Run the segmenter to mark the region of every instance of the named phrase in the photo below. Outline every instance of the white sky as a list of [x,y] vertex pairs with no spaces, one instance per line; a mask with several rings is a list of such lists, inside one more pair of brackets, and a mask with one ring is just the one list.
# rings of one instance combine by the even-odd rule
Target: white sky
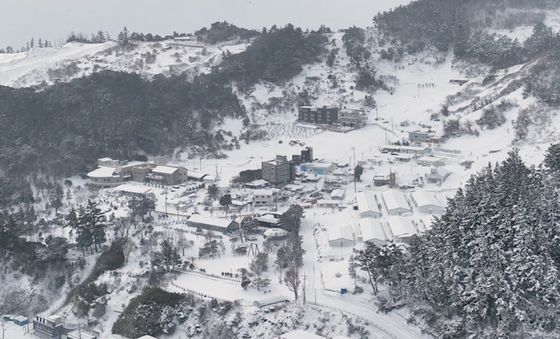
[[227,21],[242,27],[253,28],[269,27],[275,24],[279,26],[289,23],[305,28],[318,28],[322,23],[334,29],[349,27],[353,25],[365,27],[371,25],[373,16],[378,12],[411,2],[411,0],[0,0],[0,47],[11,46],[18,48],[24,45],[31,37],[47,39],[53,41],[63,41],[70,32],[93,33],[100,29],[110,32],[113,36],[125,26],[131,31],[159,34],[169,34],[173,31],[190,33],[215,21]]

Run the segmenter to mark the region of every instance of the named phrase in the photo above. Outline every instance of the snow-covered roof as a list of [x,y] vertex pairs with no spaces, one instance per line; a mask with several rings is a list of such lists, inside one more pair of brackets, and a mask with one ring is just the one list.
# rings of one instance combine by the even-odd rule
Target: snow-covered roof
[[99,158],[98,161],[103,162],[112,161],[113,159],[109,157],[105,157],[103,158]]
[[266,214],[262,216],[256,218],[257,221],[265,223],[276,224],[280,223],[280,220],[273,215],[269,214]]
[[444,167],[438,167],[436,168],[432,168],[430,171],[429,177],[430,176],[438,176],[445,179],[446,178],[451,174],[451,171]]
[[354,235],[352,226],[348,225],[344,226],[337,226],[329,227],[327,230],[328,240],[330,241],[341,240],[349,240],[354,241]]
[[392,150],[406,152],[419,153],[426,152],[430,149],[427,147],[410,146],[392,145],[386,145],[382,147],[382,149],[387,150]]
[[362,238],[364,242],[375,240],[386,241],[387,237],[384,231],[382,223],[378,219],[370,218],[362,218],[359,222]]
[[171,174],[175,173],[178,169],[177,167],[164,166],[160,165],[158,166],[156,166],[152,171],[153,173],[164,174]]
[[288,235],[288,231],[285,230],[280,228],[272,228],[270,229],[269,229],[264,232],[264,236],[268,238],[276,238],[285,237]]
[[312,169],[328,169],[332,167],[334,165],[330,163],[320,162],[315,162],[313,163],[306,164],[306,167]]
[[294,330],[289,332],[288,332],[280,336],[281,339],[324,339],[325,337],[317,335],[307,331],[301,330]]
[[272,196],[275,194],[275,190],[271,189],[256,189],[258,190],[254,190],[253,193],[256,196]]
[[92,333],[88,331],[84,330],[74,330],[68,333],[67,334],[67,338],[70,339],[98,339],[100,338],[98,334],[96,333]]
[[267,186],[268,184],[268,182],[266,180],[262,179],[258,179],[256,180],[255,180],[246,184],[246,186],[258,187],[263,186]]
[[294,192],[299,191],[303,189],[303,186],[294,184],[289,184],[285,186],[286,189]]
[[410,206],[409,206],[403,193],[399,191],[393,190],[392,189],[383,192],[382,195],[386,206],[389,211],[396,210],[406,210],[410,211]]
[[331,196],[332,199],[343,199],[345,195],[345,191],[341,189],[336,189],[332,191],[330,196]]
[[201,180],[205,178],[208,174],[206,173],[194,171],[189,171],[188,173],[188,177],[191,178],[198,180]]
[[274,305],[276,304],[289,302],[289,298],[282,296],[272,296],[274,297],[265,298],[254,301],[254,305],[260,308],[260,307],[264,307]]
[[379,215],[381,214],[381,211],[380,211],[373,192],[358,192],[355,197],[360,213],[369,212],[373,212]]
[[388,220],[389,227],[391,232],[394,237],[401,238],[405,238],[410,237],[418,233],[416,228],[413,223],[411,219],[402,217],[389,217]]
[[436,197],[434,193],[430,192],[422,191],[416,191],[411,193],[411,196],[414,201],[418,207],[431,206],[443,207],[443,206]]
[[91,178],[104,178],[117,176],[114,173],[116,169],[111,167],[108,167],[102,166],[88,173],[87,176]]
[[140,161],[131,161],[121,165],[121,168],[127,168],[140,166],[145,165],[152,165],[153,167],[153,163]]
[[319,199],[317,202],[317,205],[321,205],[325,206],[329,205],[330,206],[336,206],[340,205],[340,201],[338,200],[323,199]]
[[115,192],[116,191],[135,194],[146,194],[150,192],[152,188],[146,186],[138,185],[127,184],[123,184],[114,188]]
[[444,163],[446,162],[446,158],[440,157],[435,157],[425,156],[417,159],[417,162],[422,163],[431,163],[429,164],[436,163]]
[[231,226],[232,220],[230,219],[225,219],[210,217],[203,216],[199,214],[195,214],[190,217],[188,221],[189,223],[207,225],[214,226],[220,228],[228,228],[230,224]]

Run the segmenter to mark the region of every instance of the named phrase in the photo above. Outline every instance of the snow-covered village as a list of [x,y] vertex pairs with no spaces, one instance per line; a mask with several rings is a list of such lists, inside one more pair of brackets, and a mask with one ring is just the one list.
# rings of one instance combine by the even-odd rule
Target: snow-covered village
[[241,27],[223,20],[191,32],[150,32],[141,25],[85,34],[78,25],[60,41],[38,34],[18,47],[2,46],[8,35],[0,35],[0,332],[2,339],[64,338],[72,339],[275,338],[559,338],[560,305],[560,93],[556,93],[560,42],[560,1],[500,0],[444,3],[438,0],[386,1],[363,27],[308,27],[272,21],[266,28]]

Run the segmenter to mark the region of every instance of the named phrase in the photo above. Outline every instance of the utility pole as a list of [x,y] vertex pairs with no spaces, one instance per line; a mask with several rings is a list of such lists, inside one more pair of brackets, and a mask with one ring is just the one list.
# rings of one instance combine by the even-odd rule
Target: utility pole
[[306,274],[304,273],[303,290],[303,303],[305,306],[306,300]]
[[168,191],[166,187],[165,192],[165,213],[167,217],[168,215],[167,203],[168,201]]

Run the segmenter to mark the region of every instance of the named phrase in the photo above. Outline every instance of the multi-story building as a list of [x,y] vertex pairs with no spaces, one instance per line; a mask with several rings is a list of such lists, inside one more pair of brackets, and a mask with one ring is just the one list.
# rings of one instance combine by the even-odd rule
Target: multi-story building
[[317,107],[309,106],[300,106],[298,109],[298,121],[306,123],[326,125],[333,125],[338,123],[339,117],[339,111],[338,107],[330,106]]
[[160,165],[153,168],[150,173],[146,174],[146,179],[149,181],[158,183],[164,185],[176,185],[188,181],[188,172],[186,168],[180,167],[168,166],[164,166]]
[[301,151],[301,163],[308,163],[313,162],[314,159],[313,154],[313,148],[311,147],[306,147],[305,149]]
[[274,185],[283,185],[293,181],[295,178],[295,164],[293,161],[289,161],[286,156],[277,155],[275,159],[273,160],[262,162],[262,178],[267,181]]
[[62,320],[62,317],[58,316],[50,316],[48,317],[36,316],[33,322],[33,328],[34,332],[48,338],[59,338],[65,331]]
[[184,167],[166,166],[158,166],[152,162],[131,161],[131,162],[115,160],[108,158],[102,158],[98,160],[98,168],[92,171],[87,174],[91,184],[100,187],[112,187],[117,186],[132,180],[140,182],[148,181],[155,182],[165,185],[175,185],[188,181],[187,171]]
[[359,128],[365,126],[367,123],[368,117],[364,110],[360,109],[342,109],[338,115],[338,121],[341,125],[349,127]]

